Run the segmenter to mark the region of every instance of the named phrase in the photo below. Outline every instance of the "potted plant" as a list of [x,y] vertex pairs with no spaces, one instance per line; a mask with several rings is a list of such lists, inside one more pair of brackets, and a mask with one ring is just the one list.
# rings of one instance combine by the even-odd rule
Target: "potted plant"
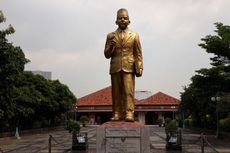
[[157,121],[156,121],[160,128],[163,124],[163,118],[159,117],[158,117]]
[[79,133],[80,129],[80,127],[79,123],[75,120],[70,119],[70,120],[67,121],[66,130],[67,130],[71,133]]
[[80,133],[80,124],[76,121],[71,119],[67,121],[67,125],[66,128],[71,134],[72,132],[72,150],[86,150],[88,146],[87,141],[87,133]]
[[89,117],[85,115],[84,115],[79,118],[81,119],[79,119],[83,126],[84,128],[86,124],[89,120]]
[[181,144],[181,140],[182,136],[181,135],[181,131],[178,127],[175,120],[170,120],[172,121],[168,121],[165,127],[166,137],[166,149],[169,150],[181,150],[182,148]]
[[166,125],[171,122],[172,119],[168,117],[166,118],[165,119],[165,123]]

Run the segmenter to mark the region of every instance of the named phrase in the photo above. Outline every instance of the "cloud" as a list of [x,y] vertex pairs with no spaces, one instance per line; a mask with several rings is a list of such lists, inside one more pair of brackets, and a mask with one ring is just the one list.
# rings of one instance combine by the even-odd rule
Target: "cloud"
[[214,22],[221,22],[230,25],[229,10],[230,1],[226,0],[202,0],[198,1],[190,0],[163,0],[159,1],[145,0],[141,1],[137,0],[119,0],[115,1],[99,0],[32,0],[8,0],[6,1],[1,1],[1,7],[7,19],[7,24],[11,23],[16,30],[15,34],[8,38],[22,48],[32,63],[26,64],[26,69],[37,70],[52,71],[54,79],[58,79],[69,86],[76,96],[80,97],[109,85],[110,84],[109,67],[109,60],[104,58],[103,52],[106,34],[116,29],[115,21],[116,17],[116,11],[123,7],[128,9],[131,22],[130,28],[139,33],[143,49],[144,65],[144,74],[142,78],[138,78],[136,82],[136,89],[140,90],[161,91],[176,97],[179,97],[182,87],[190,82],[190,77],[196,73],[194,71],[203,67],[209,67],[209,55],[203,50],[197,46],[201,38],[214,33]]

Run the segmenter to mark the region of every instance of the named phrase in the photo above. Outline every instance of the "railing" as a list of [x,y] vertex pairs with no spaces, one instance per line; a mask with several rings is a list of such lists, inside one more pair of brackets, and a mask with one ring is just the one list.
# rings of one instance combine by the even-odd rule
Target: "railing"
[[201,153],[204,153],[204,149],[207,144],[207,147],[210,147],[215,153],[219,153],[220,152],[216,150],[214,146],[210,143],[204,133],[201,133],[200,137],[196,140],[192,142],[189,142],[194,144],[200,142],[201,142]]
[[[84,133],[73,133],[72,138],[72,146],[71,148],[66,150],[67,151],[72,150],[70,149],[75,150],[87,150],[88,148],[88,140],[87,133],[83,132]],[[48,144],[48,153],[51,153],[52,149],[52,142],[53,140],[56,144],[54,145],[60,145],[64,144],[59,142],[51,135],[49,135]]]
[[[48,153],[51,153],[52,149],[51,151],[52,147],[52,142],[53,140],[56,144],[54,145],[61,145],[66,142],[61,143],[56,140],[52,135],[49,135],[48,144]],[[65,150],[67,151],[72,150],[70,149],[72,148]]]
[[[204,134],[202,132],[202,135],[203,139],[202,137],[203,140],[201,141],[205,142],[203,144],[205,144],[206,143],[211,149],[217,153],[218,153],[220,152],[216,150],[214,146],[210,143]],[[205,145],[201,145],[203,146]],[[203,152],[202,151],[202,153],[203,153]]]

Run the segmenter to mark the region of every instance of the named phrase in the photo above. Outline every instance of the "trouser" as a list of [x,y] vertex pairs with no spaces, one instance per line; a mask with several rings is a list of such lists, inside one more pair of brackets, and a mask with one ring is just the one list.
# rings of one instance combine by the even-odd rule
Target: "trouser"
[[122,71],[119,72],[111,74],[112,93],[112,98],[113,106],[112,104],[113,114],[119,114],[120,117],[123,118],[128,114],[134,114],[135,101],[134,100],[135,81],[135,77],[133,73],[129,73]]

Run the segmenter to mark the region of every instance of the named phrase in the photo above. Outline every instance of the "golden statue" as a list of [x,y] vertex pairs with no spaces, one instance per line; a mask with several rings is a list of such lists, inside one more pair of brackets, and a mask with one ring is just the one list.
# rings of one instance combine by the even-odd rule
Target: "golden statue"
[[122,8],[117,11],[117,16],[116,23],[118,26],[117,30],[108,34],[104,50],[104,54],[106,58],[111,58],[110,66],[110,70],[112,89],[112,103],[113,115],[111,119],[113,121],[117,121],[124,120],[130,122],[134,122],[134,116],[135,100],[134,96],[135,86],[135,75],[138,77],[142,76],[143,66],[141,45],[139,39],[139,35],[128,28],[128,26],[130,23],[128,12],[126,9]]

